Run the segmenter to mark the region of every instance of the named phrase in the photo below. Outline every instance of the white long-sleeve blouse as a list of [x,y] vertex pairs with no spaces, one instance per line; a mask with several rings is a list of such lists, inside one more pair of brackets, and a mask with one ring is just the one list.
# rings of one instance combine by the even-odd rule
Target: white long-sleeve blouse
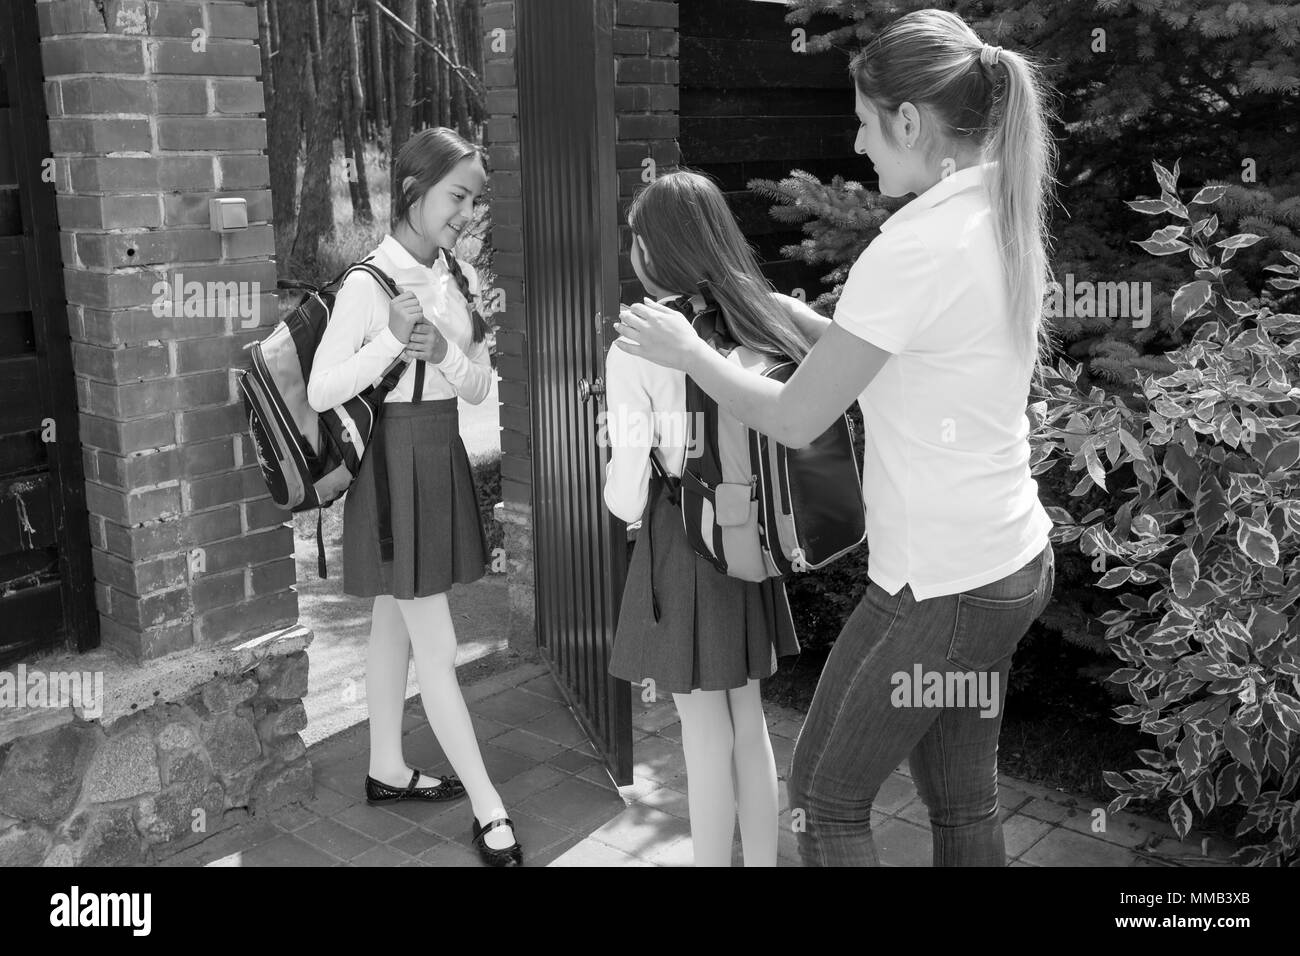
[[[308,402],[315,411],[324,411],[350,399],[378,381],[405,347],[388,329],[390,297],[373,277],[359,270],[348,276],[339,290],[330,320],[315,354],[308,389]],[[458,397],[479,405],[489,393],[494,377],[487,340],[473,343],[470,310],[448,266],[440,259],[431,267],[421,264],[390,234],[376,247],[372,262],[390,276],[401,290],[415,292],[427,320],[435,324],[447,341],[447,353],[440,363],[427,363],[422,395],[424,401]],[[413,399],[415,362],[410,362],[385,402],[409,402]],[[472,266],[458,259],[473,296],[479,292],[478,275]]]
[[[647,502],[652,465],[649,457],[655,447],[668,474],[680,477],[688,451],[690,432],[686,404],[686,377],[682,371],[659,366],[612,345],[606,358],[606,418],[604,424],[610,449],[602,497],[611,513],[630,525],[642,518]],[[802,301],[778,292],[772,295],[785,308],[792,322],[815,342],[831,322]],[[691,299],[696,309],[704,307],[703,299],[697,295]]]

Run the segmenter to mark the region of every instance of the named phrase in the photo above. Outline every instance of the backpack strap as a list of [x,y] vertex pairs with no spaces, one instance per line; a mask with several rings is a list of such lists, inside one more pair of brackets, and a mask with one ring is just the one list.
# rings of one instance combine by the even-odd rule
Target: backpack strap
[[367,272],[382,286],[391,298],[395,298],[402,293],[392,278],[372,262],[373,255],[350,265],[338,278],[328,285],[332,285],[345,279],[352,272],[358,270]]
[[[389,293],[390,297],[395,298],[401,293],[394,281],[370,261],[371,256],[355,264],[348,271],[359,269],[370,273]],[[396,384],[397,380],[405,370],[407,362],[402,361],[400,366],[395,362],[376,389],[381,401]],[[422,400],[426,363],[424,360],[417,359],[411,404],[419,404]],[[389,376],[395,369],[396,374],[391,383],[384,387],[389,380]]]
[[658,448],[651,448],[650,460],[656,481],[652,479],[650,493],[643,522],[649,554],[650,574],[650,587],[654,620],[658,624],[661,614],[655,585],[654,572],[653,514],[658,495],[662,493],[668,494],[670,502],[675,506],[679,506],[681,480],[669,474],[656,453]]
[[[375,404],[375,419],[370,441],[364,454],[373,458],[376,499],[377,525],[381,562],[391,562],[393,554],[393,537],[391,527],[391,507],[383,433],[379,422],[386,398],[405,371],[408,363],[400,358],[394,361],[371,393]],[[401,294],[395,282],[368,257],[349,267],[340,278],[344,278],[354,270],[364,271],[371,275],[393,299]],[[417,389],[422,383],[423,361],[417,361]],[[418,390],[415,397],[418,402]]]
[[[336,280],[328,284],[332,285],[345,279],[352,271],[364,271],[377,281],[391,299],[400,295],[401,291],[392,278],[385,272],[372,262],[373,255],[350,265]],[[387,395],[395,386],[406,369],[408,363],[398,357],[390,366],[379,383],[374,388],[373,394],[377,397],[377,408],[381,409]],[[417,383],[422,384],[424,362],[417,359]],[[417,390],[416,398],[417,402],[420,394]]]
[[421,403],[424,384],[426,362],[423,360],[417,360],[413,388],[412,404],[417,404]]
[[[661,618],[661,610],[656,590],[654,568],[653,519],[654,508],[660,494],[668,494],[670,502],[675,506],[680,506],[680,496],[681,480],[668,472],[657,453],[660,449],[656,447],[651,449],[649,457],[653,473],[643,524],[650,568],[649,576],[653,616],[657,625]],[[683,313],[692,324],[696,314],[689,296],[681,296],[670,303],[671,307]]]
[[650,460],[652,468],[658,477],[670,492],[670,499],[675,506],[678,502],[676,493],[680,485],[680,479],[673,476],[668,472],[656,454],[657,448],[653,448],[650,453]]

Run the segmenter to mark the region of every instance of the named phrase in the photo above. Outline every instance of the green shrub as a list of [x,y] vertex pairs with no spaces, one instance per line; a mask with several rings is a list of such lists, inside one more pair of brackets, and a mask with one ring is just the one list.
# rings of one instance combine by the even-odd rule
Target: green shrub
[[496,549],[504,547],[504,534],[499,522],[494,519],[493,507],[501,501],[501,457],[499,451],[470,461],[479,503],[480,518],[483,524],[488,544],[488,556],[490,563]]
[[1179,287],[1170,301],[1174,322],[1197,321],[1189,343],[1168,354],[1172,372],[1143,379],[1140,395],[1124,396],[1077,388],[1081,368],[1064,362],[1048,373],[1047,398],[1030,407],[1037,426],[1032,463],[1037,474],[1068,457],[1070,472],[1083,472],[1072,495],[1110,486],[1110,504],[1076,519],[1064,508],[1052,508],[1055,541],[1078,541],[1083,552],[1110,566],[1096,581],[1101,588],[1118,589],[1119,606],[1101,616],[1110,648],[1126,664],[1109,678],[1126,689],[1133,702],[1117,708],[1117,720],[1155,736],[1156,748],[1137,751],[1144,768],[1104,774],[1117,793],[1112,812],[1135,800],[1168,799],[1168,817],[1180,838],[1190,830],[1194,808],[1204,817],[1217,807],[1244,807],[1237,835],[1250,841],[1236,855],[1247,864],[1280,865],[1300,860],[1300,612],[1300,386],[1300,316],[1279,310],[1300,284],[1300,256],[1284,251],[1291,264],[1270,266],[1269,290],[1247,302],[1228,297],[1226,264],[1238,249],[1254,245],[1261,237],[1244,233],[1219,239],[1218,219],[1211,211],[1223,188],[1206,186],[1186,205],[1177,199],[1177,163],[1172,172],[1156,164],[1163,199],[1130,204],[1140,212],[1178,219],[1140,244],[1158,257],[1185,253],[1196,268],[1193,280]]

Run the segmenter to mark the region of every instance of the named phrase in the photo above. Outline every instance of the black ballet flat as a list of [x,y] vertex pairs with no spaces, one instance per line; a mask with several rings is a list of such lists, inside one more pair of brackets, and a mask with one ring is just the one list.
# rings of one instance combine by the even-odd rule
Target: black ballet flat
[[494,867],[522,866],[522,847],[516,838],[512,846],[499,849],[490,847],[483,838],[490,830],[504,826],[514,827],[509,817],[491,820],[486,826],[480,827],[475,816],[472,830],[473,842],[485,864]]
[[415,787],[422,771],[415,769],[410,782],[404,789],[390,786],[379,781],[367,774],[365,782],[367,803],[374,804],[406,799],[441,802],[455,799],[465,795],[465,789],[459,779],[452,775],[439,775],[442,781],[435,787]]

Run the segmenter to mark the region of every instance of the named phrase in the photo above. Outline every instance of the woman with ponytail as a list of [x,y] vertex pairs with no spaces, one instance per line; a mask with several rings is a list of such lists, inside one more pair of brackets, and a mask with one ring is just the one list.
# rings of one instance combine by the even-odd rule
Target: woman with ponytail
[[1029,469],[1027,395],[1047,333],[1042,316],[1049,252],[1043,219],[1055,161],[1044,94],[1033,62],[1019,53],[986,44],[954,13],[923,9],[896,20],[851,61],[859,129],[855,150],[873,162],[883,195],[916,197],[891,217],[851,269],[831,325],[786,384],[750,378],[704,347],[680,314],[650,301],[621,311],[618,348],[684,372],[740,420],[790,446],[804,446],[857,398],[866,428],[864,483],[869,549],[868,589],[835,642],[795,749],[789,789],[791,809],[802,810],[801,855],[807,865],[873,865],[878,862],[869,821],[879,787],[905,758],[930,814],[934,865],[1005,865],[1005,852],[998,812],[997,743],[1012,652],[1050,597],[1055,577],[1047,517]]
[[[371,756],[363,788],[370,805],[408,800],[441,802],[468,795],[473,813],[472,840],[484,862],[495,867],[521,865],[521,850],[499,796],[487,774],[455,670],[457,641],[446,595],[454,582],[471,583],[485,574],[486,545],[471,468],[458,429],[458,399],[478,405],[489,395],[493,378],[484,319],[474,305],[478,274],[454,255],[453,249],[471,219],[487,177],[478,148],[449,128],[417,132],[395,155],[392,176],[398,187],[391,232],[366,259],[390,278],[401,292],[394,298],[368,273],[354,269],[343,282],[316,354],[308,386],[308,402],[319,412],[341,404],[382,379],[391,366],[404,360],[406,367],[388,395],[358,475],[345,498],[343,590],[350,595],[375,598],[365,672]],[[412,656],[427,719],[455,774],[434,778],[408,766],[402,754],[402,709]]]

